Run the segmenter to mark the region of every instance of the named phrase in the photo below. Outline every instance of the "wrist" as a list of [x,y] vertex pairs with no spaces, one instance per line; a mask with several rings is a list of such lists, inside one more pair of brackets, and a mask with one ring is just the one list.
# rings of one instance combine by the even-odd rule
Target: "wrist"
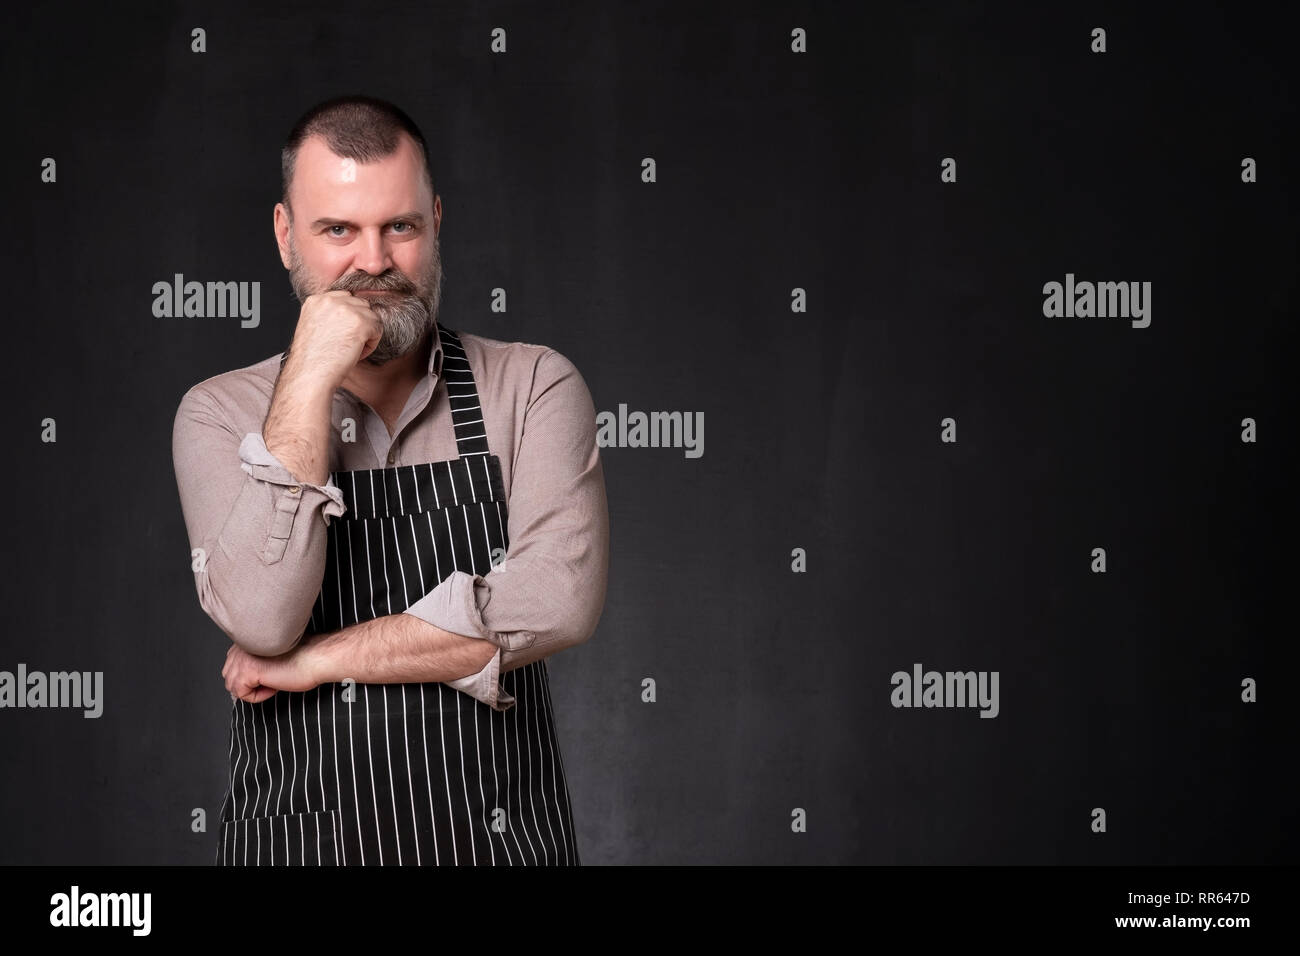
[[329,645],[324,642],[325,634],[315,634],[303,640],[297,651],[297,664],[301,672],[310,682],[313,687],[326,683],[334,682],[342,678],[334,674],[333,661],[328,651]]
[[340,376],[322,373],[318,367],[302,364],[302,360],[297,354],[291,354],[285,364],[277,381],[276,390],[292,400],[295,405],[313,405],[323,401],[327,404],[342,380]]

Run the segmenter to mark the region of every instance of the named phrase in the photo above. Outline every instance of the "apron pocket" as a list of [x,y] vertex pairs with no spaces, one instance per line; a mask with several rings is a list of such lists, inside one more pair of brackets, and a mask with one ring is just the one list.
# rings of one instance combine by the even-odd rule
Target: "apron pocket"
[[265,817],[253,817],[228,821],[222,824],[220,865],[240,866],[245,865],[333,866],[341,864],[341,815],[337,809]]

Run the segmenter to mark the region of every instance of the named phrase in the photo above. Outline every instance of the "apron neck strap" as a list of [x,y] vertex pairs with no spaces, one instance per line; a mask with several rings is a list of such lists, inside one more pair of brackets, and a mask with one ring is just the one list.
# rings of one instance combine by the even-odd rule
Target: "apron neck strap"
[[483,412],[474,377],[458,334],[438,322],[438,331],[443,350],[442,373],[450,403],[456,440],[458,457],[489,455]]

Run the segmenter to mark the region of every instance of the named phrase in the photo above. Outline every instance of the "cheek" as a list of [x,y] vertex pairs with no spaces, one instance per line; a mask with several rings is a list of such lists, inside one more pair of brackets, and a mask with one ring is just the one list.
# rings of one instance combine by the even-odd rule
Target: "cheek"
[[418,282],[420,278],[428,268],[432,257],[426,253],[410,248],[415,243],[409,243],[393,253],[394,265],[405,277],[413,282]]

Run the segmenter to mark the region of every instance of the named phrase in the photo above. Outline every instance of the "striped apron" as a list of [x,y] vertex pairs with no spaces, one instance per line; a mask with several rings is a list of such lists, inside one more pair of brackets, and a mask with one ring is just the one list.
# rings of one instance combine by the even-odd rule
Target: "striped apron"
[[[517,703],[505,713],[439,682],[387,684],[327,683],[306,692],[279,691],[257,705],[237,699],[232,706],[228,789],[221,813],[217,865],[579,865],[568,790],[553,717],[545,659],[502,674],[501,686]],[[508,547],[506,502],[499,459],[490,454],[475,380],[458,336],[438,324],[444,351],[443,372],[452,412],[458,458],[432,463],[331,473],[348,509],[330,522],[326,568],[307,634],[332,631],[379,616],[402,612],[456,570],[485,575]]]

